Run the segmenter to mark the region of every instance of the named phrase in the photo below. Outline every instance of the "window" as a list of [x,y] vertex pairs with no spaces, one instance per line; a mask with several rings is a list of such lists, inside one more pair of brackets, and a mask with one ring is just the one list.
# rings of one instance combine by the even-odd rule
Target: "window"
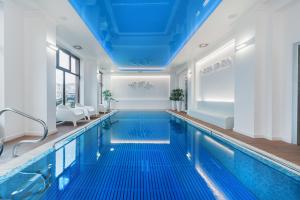
[[69,63],[70,61],[70,55],[69,55],[62,50],[59,50],[59,66],[66,69],[69,69],[70,65]]
[[65,104],[69,106],[74,107],[76,102],[79,102],[78,91],[77,93],[78,83],[78,77],[75,75],[69,73],[65,73]]
[[57,53],[57,57],[56,78],[56,105],[60,105],[61,104],[66,105],[71,107],[75,107],[75,103],[79,102],[79,91],[80,83],[79,85],[80,77],[80,59],[75,56],[69,52],[65,50],[60,48]]

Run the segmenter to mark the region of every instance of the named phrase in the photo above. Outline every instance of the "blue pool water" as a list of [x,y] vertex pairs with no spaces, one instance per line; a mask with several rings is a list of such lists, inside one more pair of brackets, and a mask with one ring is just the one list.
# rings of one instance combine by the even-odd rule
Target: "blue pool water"
[[[266,163],[262,162],[201,130],[165,112],[118,112],[118,113],[88,130],[74,140],[68,142],[30,166],[0,184],[0,199],[43,199],[47,200],[60,199],[187,199],[230,199],[245,200],[249,199],[280,200],[284,199],[289,200],[300,199],[300,177],[288,175]],[[45,190],[43,180],[47,180],[46,185],[50,187]],[[32,172],[43,174],[42,178]]]
[[145,66],[150,67],[165,67],[171,62],[197,29],[201,26],[220,4],[222,0],[91,0],[69,0],[71,5],[85,23],[91,32],[102,46],[118,67],[124,68],[128,70],[128,68]]

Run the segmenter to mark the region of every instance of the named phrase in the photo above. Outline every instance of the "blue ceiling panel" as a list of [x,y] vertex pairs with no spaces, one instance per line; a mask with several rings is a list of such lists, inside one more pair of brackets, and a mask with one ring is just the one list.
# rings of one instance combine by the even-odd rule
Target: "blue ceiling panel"
[[150,67],[164,67],[168,65],[191,37],[195,31],[199,28],[216,8],[222,0],[68,0],[76,11],[114,62],[120,67]]

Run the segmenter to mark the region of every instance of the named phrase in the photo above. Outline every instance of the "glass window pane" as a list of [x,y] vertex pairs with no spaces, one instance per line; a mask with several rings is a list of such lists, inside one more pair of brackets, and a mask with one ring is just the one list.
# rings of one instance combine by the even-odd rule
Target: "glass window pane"
[[77,59],[73,57],[71,57],[71,72],[79,75],[79,62],[81,62]]
[[71,58],[71,72],[76,73],[77,72],[76,67],[76,59],[72,57]]
[[61,50],[59,50],[59,66],[61,67],[69,70],[70,68],[70,56]]
[[56,106],[62,104],[63,104],[63,71],[56,69]]
[[79,83],[79,79],[78,77],[74,75],[69,73],[65,73],[65,103],[66,105],[71,107],[75,107],[75,103],[79,102],[78,101],[78,93]]
[[76,74],[80,75],[80,60],[78,59],[76,59]]

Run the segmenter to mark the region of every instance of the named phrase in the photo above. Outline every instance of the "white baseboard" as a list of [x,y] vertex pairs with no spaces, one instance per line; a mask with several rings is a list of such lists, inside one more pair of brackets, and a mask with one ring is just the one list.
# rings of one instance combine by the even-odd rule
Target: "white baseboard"
[[[41,136],[42,133],[41,132],[33,131],[26,131],[24,135],[27,136]],[[57,129],[53,129],[55,130],[48,131],[48,135],[51,135],[57,133]]]
[[266,136],[261,134],[257,134],[253,136],[246,133],[243,133],[243,132],[236,129],[233,130],[236,132],[252,138],[261,138],[266,139],[272,141],[282,141],[288,143],[292,144],[291,143],[291,142],[286,140],[281,137],[275,136]]
[[284,141],[281,137],[275,136],[271,138],[273,139],[271,140],[280,141]]
[[277,141],[281,141],[291,144],[293,144],[292,141],[289,141],[279,136],[274,136],[273,135],[272,140]]
[[[23,136],[41,136],[41,132],[31,131],[27,131],[29,132],[23,132],[16,134],[12,136],[8,136],[4,138],[6,139],[3,141],[8,142],[14,140]],[[51,135],[57,133],[57,129],[54,130],[50,131],[49,130],[48,135]]]
[[251,135],[245,132],[235,128],[233,128],[233,131],[241,134],[249,137],[254,138],[253,135]]

